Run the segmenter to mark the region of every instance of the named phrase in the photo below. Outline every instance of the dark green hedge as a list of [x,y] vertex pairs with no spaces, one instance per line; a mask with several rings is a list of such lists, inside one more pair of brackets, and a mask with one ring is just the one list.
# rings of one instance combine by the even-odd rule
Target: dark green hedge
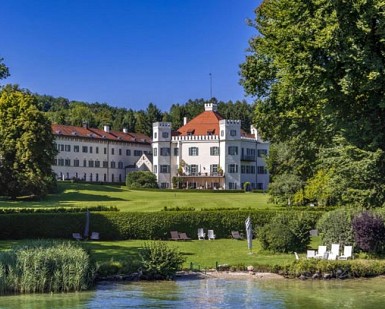
[[[90,232],[95,231],[99,232],[102,240],[135,239],[168,239],[170,236],[169,231],[174,230],[185,232],[193,239],[197,238],[197,228],[213,229],[218,238],[228,238],[232,230],[245,231],[245,219],[250,215],[254,227],[263,225],[270,221],[273,216],[283,211],[260,210],[256,211],[239,211],[186,212],[153,212],[149,213],[129,212],[91,212],[90,219]],[[17,214],[8,214],[0,215],[0,239],[50,238],[71,238],[74,232],[83,233],[86,219],[85,213],[57,213],[53,214],[37,213],[28,214],[21,213]],[[322,212],[285,211],[290,216],[307,216],[315,224]]]

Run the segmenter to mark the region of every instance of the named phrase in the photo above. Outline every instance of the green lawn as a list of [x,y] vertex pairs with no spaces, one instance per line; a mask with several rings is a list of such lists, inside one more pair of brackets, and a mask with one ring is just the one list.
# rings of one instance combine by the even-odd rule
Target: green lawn
[[[235,266],[244,265],[244,266],[253,265],[267,265],[271,266],[276,264],[281,265],[294,261],[294,254],[275,254],[271,252],[263,252],[259,246],[258,241],[254,240],[252,254],[249,254],[246,240],[221,239],[212,241],[207,240],[177,241],[167,241],[168,245],[175,247],[185,256],[186,260],[184,267],[189,268],[191,262],[195,267],[199,266],[200,269],[214,268],[216,264],[227,264]],[[127,240],[121,241],[108,242],[104,241],[90,242],[82,242],[86,247],[90,249],[96,261],[101,262],[112,260],[121,261],[133,259],[138,259],[138,252],[146,241],[144,240]],[[19,241],[0,241],[0,252],[9,249],[17,244],[22,246],[25,241],[21,240]]]
[[170,191],[151,191],[129,190],[124,186],[74,183],[67,183],[59,182],[59,193],[50,195],[42,201],[27,201],[23,200],[11,201],[4,199],[0,199],[0,207],[42,208],[53,207],[81,207],[104,206],[116,206],[122,211],[140,211],[149,212],[162,210],[165,206],[169,208],[178,207],[193,207],[197,210],[204,208],[216,208],[221,207],[230,208],[234,207],[258,209],[275,208],[279,206],[268,203],[268,195],[261,193],[212,193],[205,191],[196,192]]

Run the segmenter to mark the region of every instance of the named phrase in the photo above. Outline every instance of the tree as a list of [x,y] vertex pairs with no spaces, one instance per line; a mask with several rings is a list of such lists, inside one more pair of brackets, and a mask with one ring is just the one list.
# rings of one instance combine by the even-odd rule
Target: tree
[[131,189],[140,188],[158,188],[156,176],[151,172],[149,171],[134,171],[136,172],[131,172],[127,174],[126,181],[126,186]]
[[249,23],[258,30],[259,35],[250,40],[250,48],[246,60],[241,66],[241,82],[247,93],[256,98],[255,122],[263,137],[273,142],[289,142],[293,149],[301,148],[307,152],[297,151],[292,154],[297,162],[302,156],[303,168],[299,174],[302,180],[310,179],[316,170],[318,150],[333,143],[332,137],[339,134],[351,145],[366,151],[376,152],[378,148],[385,151],[385,90],[383,86],[385,79],[385,43],[383,39],[385,32],[385,1],[365,1],[353,0],[349,1],[307,0],[265,0],[256,11],[255,23]]
[[42,112],[38,110],[36,98],[27,91],[21,90],[16,86],[7,85],[0,92],[0,187],[1,195],[9,196],[14,199],[18,196],[25,195],[33,195],[38,197],[45,196],[54,182],[53,174],[51,169],[56,151],[54,141],[54,137],[51,130],[51,124]]
[[2,58],[0,58],[0,80],[3,79],[7,78],[10,74],[9,75],[9,70],[8,68],[3,62],[4,59]]

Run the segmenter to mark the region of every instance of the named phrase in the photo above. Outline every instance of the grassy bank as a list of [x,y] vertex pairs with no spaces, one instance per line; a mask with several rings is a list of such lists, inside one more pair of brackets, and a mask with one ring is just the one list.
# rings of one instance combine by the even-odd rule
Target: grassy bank
[[160,211],[165,207],[170,208],[195,208],[196,210],[222,208],[249,208],[256,209],[277,208],[276,205],[268,203],[268,195],[261,193],[213,193],[210,191],[196,190],[200,192],[169,191],[156,190],[152,191],[128,190],[125,186],[75,183],[65,182],[59,182],[58,193],[50,195],[43,200],[39,201],[30,201],[26,199],[20,199],[15,201],[11,201],[4,199],[0,199],[0,207],[5,208],[9,207],[32,208],[65,207],[71,207],[116,206],[122,211],[139,211],[143,212]]

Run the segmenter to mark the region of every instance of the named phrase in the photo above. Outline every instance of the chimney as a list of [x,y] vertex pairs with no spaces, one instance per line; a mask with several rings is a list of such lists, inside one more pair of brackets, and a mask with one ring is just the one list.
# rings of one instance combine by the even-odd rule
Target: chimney
[[186,125],[187,123],[187,117],[183,117],[183,125]]
[[104,125],[104,131],[107,133],[111,132],[110,131],[110,126],[108,125]]
[[83,121],[83,128],[88,129],[88,122],[87,121]]

